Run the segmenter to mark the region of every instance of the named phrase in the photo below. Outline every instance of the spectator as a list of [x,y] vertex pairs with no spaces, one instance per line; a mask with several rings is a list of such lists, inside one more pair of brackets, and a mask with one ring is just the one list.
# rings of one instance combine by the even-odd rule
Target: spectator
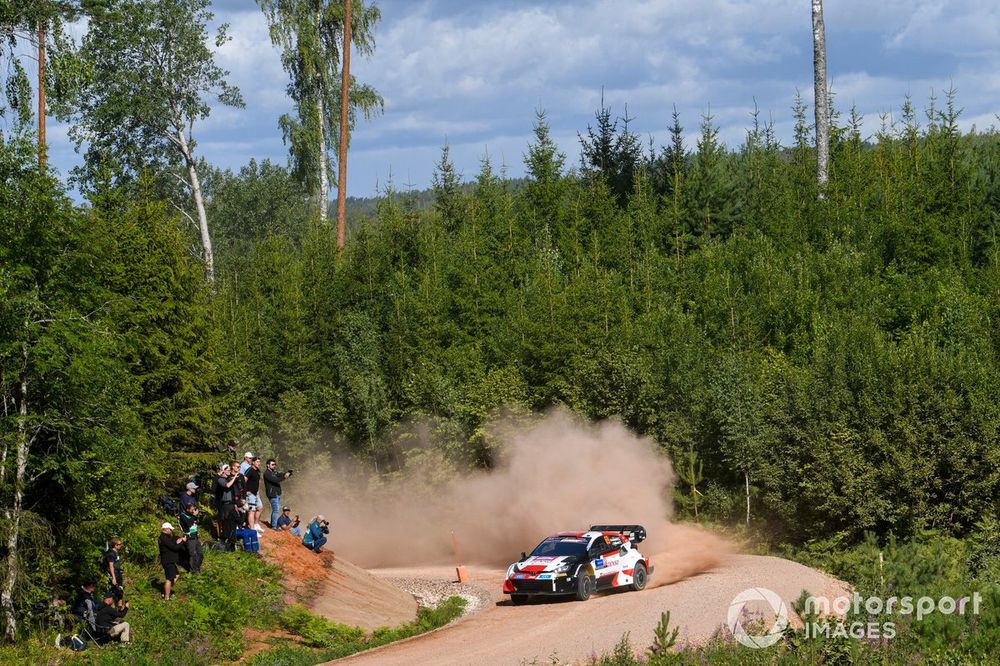
[[269,459],[264,472],[265,490],[271,506],[270,524],[272,529],[278,529],[277,522],[280,512],[281,483],[293,473],[293,470],[288,470],[284,472],[278,472],[275,459]]
[[102,571],[108,578],[112,596],[116,602],[120,601],[123,597],[123,582],[120,553],[122,546],[122,540],[117,537],[112,537],[110,541],[110,546],[102,557],[101,564]]
[[161,525],[161,534],[159,538],[159,557],[164,570],[165,582],[162,598],[167,601],[171,600],[171,590],[179,576],[178,571],[178,565],[180,553],[187,548],[183,545],[186,539],[182,536],[176,539],[172,534],[173,527],[168,521]]
[[288,531],[292,534],[298,537],[302,537],[299,515],[295,514],[294,521],[290,516],[290,507],[284,506],[282,509],[282,513],[278,520],[278,528],[282,530]]
[[240,464],[234,461],[230,465],[230,472],[235,478],[235,483],[233,487],[234,497],[234,504],[238,504],[238,502],[246,497],[246,479],[244,475],[240,470]]
[[97,609],[97,634],[106,636],[124,643],[130,642],[130,624],[122,620],[129,608],[128,601],[116,606],[111,595],[106,595],[103,604]]
[[78,591],[71,610],[77,616],[86,623],[91,632],[96,635],[97,630],[96,617],[98,603],[94,595],[95,585],[95,581],[91,580],[85,580]]
[[179,517],[181,530],[183,534],[187,537],[186,546],[188,558],[188,569],[190,573],[195,574],[200,573],[201,566],[203,559],[203,555],[198,528],[198,522],[200,515],[200,509],[196,503],[185,508]]
[[185,491],[181,494],[180,499],[181,507],[182,511],[193,505],[197,505],[197,501],[196,492],[199,487],[195,482],[191,481],[186,484]]
[[236,536],[242,539],[243,543],[244,552],[259,553],[259,543],[258,534],[256,530],[250,528],[248,522],[249,511],[245,500],[238,505],[236,513],[236,523],[237,527],[235,531]]
[[329,532],[329,523],[323,515],[317,515],[308,526],[303,537],[302,542],[304,546],[317,553],[321,552],[322,548],[327,541],[327,535]]
[[239,468],[239,473],[245,475],[247,470],[252,466],[252,461],[256,458],[250,451],[244,453],[244,460],[240,463]]
[[262,510],[262,501],[260,495],[260,482],[261,480],[260,459],[254,456],[251,461],[251,465],[244,474],[248,512],[248,527],[255,530],[260,533],[264,531],[259,524],[259,517]]
[[222,463],[219,469],[219,474],[214,484],[214,496],[216,505],[219,533],[220,539],[228,545],[233,541],[233,532],[235,528],[234,517],[235,492],[233,487],[236,483],[237,475],[232,473],[230,465]]

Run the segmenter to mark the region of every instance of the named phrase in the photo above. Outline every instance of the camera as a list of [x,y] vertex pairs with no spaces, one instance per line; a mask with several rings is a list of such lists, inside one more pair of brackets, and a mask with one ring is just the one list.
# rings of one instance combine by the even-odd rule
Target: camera
[[286,473],[289,477],[290,476],[292,475],[294,471],[293,469],[290,469],[286,471]]
[[320,530],[322,534],[329,534],[329,528],[328,524],[324,523],[320,525]]

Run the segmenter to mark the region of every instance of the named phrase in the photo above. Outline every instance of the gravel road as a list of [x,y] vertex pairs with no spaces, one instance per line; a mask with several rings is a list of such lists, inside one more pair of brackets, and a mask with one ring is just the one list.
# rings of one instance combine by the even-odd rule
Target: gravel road
[[752,587],[765,587],[778,593],[790,606],[804,588],[814,595],[834,596],[847,593],[846,585],[825,574],[790,561],[772,557],[733,555],[712,571],[675,583],[638,592],[601,593],[587,602],[555,601],[513,607],[500,591],[504,571],[469,566],[470,584],[457,585],[454,568],[438,567],[375,570],[371,573],[427,601],[457,593],[472,600],[469,613],[462,619],[443,629],[330,663],[340,665],[403,666],[500,666],[530,664],[571,664],[586,661],[590,656],[611,650],[626,631],[631,633],[633,646],[640,652],[649,644],[662,611],[671,611],[671,624],[680,628],[680,641],[699,642],[711,637],[725,622],[730,603],[739,592]]

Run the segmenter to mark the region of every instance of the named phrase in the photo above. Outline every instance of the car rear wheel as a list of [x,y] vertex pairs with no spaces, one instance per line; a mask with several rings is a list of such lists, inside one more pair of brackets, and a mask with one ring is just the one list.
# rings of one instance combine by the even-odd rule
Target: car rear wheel
[[520,594],[511,594],[511,601],[513,605],[517,606],[526,604],[528,601],[528,595]]
[[577,587],[575,596],[578,601],[585,601],[589,599],[593,593],[595,584],[593,578],[587,574],[585,572],[579,576],[577,583]]
[[636,563],[633,572],[633,582],[630,588],[634,591],[640,591],[646,587],[647,581],[647,572],[645,564],[641,561]]

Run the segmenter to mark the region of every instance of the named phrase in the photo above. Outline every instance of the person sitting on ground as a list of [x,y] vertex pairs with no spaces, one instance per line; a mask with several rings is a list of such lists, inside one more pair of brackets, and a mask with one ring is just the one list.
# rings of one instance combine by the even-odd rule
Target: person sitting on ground
[[236,521],[237,527],[234,534],[238,537],[242,539],[244,552],[259,553],[259,540],[257,531],[250,528],[248,522],[249,512],[245,499],[237,506],[236,517]]
[[186,483],[185,490],[180,497],[180,502],[182,511],[193,505],[197,505],[198,501],[197,500],[196,493],[199,487],[194,481]]
[[277,522],[280,514],[279,507],[281,506],[280,499],[282,490],[280,484],[293,473],[293,469],[282,472],[277,471],[277,466],[276,461],[272,458],[267,461],[265,470],[263,475],[265,483],[265,490],[271,506],[270,525],[272,529],[278,529]]
[[278,528],[282,530],[287,531],[298,537],[302,537],[302,531],[300,525],[300,519],[298,514],[295,515],[293,520],[290,516],[290,507],[284,506],[282,509],[282,514],[278,520]]
[[187,538],[185,545],[188,557],[188,571],[193,574],[200,573],[203,555],[198,529],[198,523],[200,512],[198,504],[192,504],[184,509],[179,517],[181,531]]
[[102,557],[101,564],[102,572],[107,576],[112,595],[116,602],[120,601],[123,597],[123,585],[122,568],[120,554],[123,543],[119,537],[112,537],[109,542],[110,546]]
[[327,542],[327,535],[329,532],[329,522],[322,514],[315,517],[307,527],[302,540],[304,546],[317,553],[321,552],[322,548]]
[[103,604],[98,609],[96,614],[97,634],[107,636],[122,643],[130,643],[130,624],[122,620],[129,608],[129,602],[124,602],[116,605],[111,594],[105,596]]
[[96,634],[97,629],[96,620],[96,615],[98,604],[94,594],[96,584],[94,580],[85,580],[78,591],[71,610],[78,617],[86,623],[91,632]]
[[161,534],[159,538],[159,555],[165,578],[164,589],[162,596],[164,600],[168,601],[172,599],[171,590],[179,577],[178,566],[181,551],[186,549],[185,543],[186,537],[175,538],[172,533],[173,527],[168,521],[161,525]]

